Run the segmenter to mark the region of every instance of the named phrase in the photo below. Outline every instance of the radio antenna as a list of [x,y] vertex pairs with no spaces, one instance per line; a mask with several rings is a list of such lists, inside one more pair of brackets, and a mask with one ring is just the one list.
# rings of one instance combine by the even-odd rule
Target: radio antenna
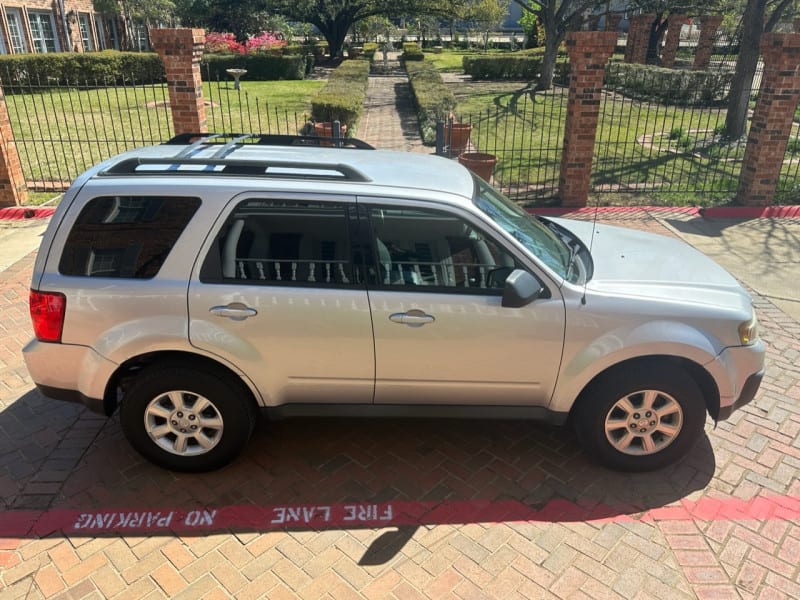
[[[599,196],[595,203],[591,234],[589,246],[589,254],[591,258],[592,253],[593,243],[595,238],[597,225],[597,220],[599,209]],[[586,297],[588,282],[588,273],[586,273],[584,283],[584,287],[583,294],[581,300],[581,305],[586,305]]]

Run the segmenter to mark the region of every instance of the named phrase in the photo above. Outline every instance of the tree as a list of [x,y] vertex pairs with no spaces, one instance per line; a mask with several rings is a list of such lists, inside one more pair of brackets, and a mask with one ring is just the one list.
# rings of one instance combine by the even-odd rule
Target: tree
[[318,28],[328,43],[330,53],[333,58],[342,54],[345,38],[352,26],[372,16],[381,15],[389,17],[422,14],[441,14],[438,0],[270,0],[270,8],[292,20],[311,23]]
[[270,11],[268,0],[210,0],[208,10],[208,27],[212,30],[220,32],[232,32],[240,42],[244,42],[252,35],[268,30],[273,16]]
[[484,50],[488,49],[489,36],[491,32],[501,25],[508,13],[509,4],[510,0],[473,0],[469,7],[468,17],[475,22],[481,30],[484,40]]
[[537,90],[551,89],[557,55],[559,46],[564,39],[568,31],[577,29],[584,19],[585,13],[594,7],[604,4],[606,0],[514,0],[523,10],[531,13],[537,17],[541,23],[545,34],[544,44],[545,50],[540,77],[536,86]]
[[723,136],[730,140],[739,139],[745,134],[748,105],[759,57],[759,46],[761,33],[773,31],[784,17],[796,11],[794,0],[747,0],[742,19],[742,34],[739,53],[730,92]]

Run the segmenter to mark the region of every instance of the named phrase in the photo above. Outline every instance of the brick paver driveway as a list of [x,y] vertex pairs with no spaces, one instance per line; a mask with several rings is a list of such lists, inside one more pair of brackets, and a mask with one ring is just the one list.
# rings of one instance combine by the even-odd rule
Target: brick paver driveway
[[[512,598],[800,598],[800,408],[800,325],[760,296],[755,298],[769,352],[767,377],[755,402],[707,433],[690,458],[661,472],[632,475],[611,472],[589,463],[568,431],[530,423],[422,421],[293,421],[260,425],[244,456],[223,471],[202,475],[173,474],[145,463],[128,448],[116,419],[101,419],[76,406],[47,401],[33,390],[19,353],[30,334],[27,298],[32,256],[0,275],[0,598],[164,597],[207,598]],[[672,235],[651,213],[606,214],[602,220]]]

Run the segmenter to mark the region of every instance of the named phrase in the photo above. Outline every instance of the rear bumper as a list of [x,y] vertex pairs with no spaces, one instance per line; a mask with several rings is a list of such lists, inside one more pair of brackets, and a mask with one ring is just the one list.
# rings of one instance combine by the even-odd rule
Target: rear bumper
[[37,389],[45,396],[49,398],[72,403],[77,403],[85,405],[91,411],[100,414],[107,414],[105,408],[103,399],[91,398],[84,395],[76,390],[57,388],[37,384]]
[[34,338],[23,349],[23,356],[32,379],[44,396],[60,400],[84,404],[92,411],[102,414],[107,414],[104,404],[107,384],[115,372],[117,365],[101,356],[90,347],[76,345],[41,342]]

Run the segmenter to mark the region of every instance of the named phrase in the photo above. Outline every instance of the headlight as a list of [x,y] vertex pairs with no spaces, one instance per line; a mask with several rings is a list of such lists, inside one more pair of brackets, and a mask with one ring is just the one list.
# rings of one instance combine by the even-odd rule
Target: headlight
[[749,345],[755,343],[758,338],[758,322],[754,312],[750,320],[742,323],[738,327],[738,332],[740,341],[742,345]]

